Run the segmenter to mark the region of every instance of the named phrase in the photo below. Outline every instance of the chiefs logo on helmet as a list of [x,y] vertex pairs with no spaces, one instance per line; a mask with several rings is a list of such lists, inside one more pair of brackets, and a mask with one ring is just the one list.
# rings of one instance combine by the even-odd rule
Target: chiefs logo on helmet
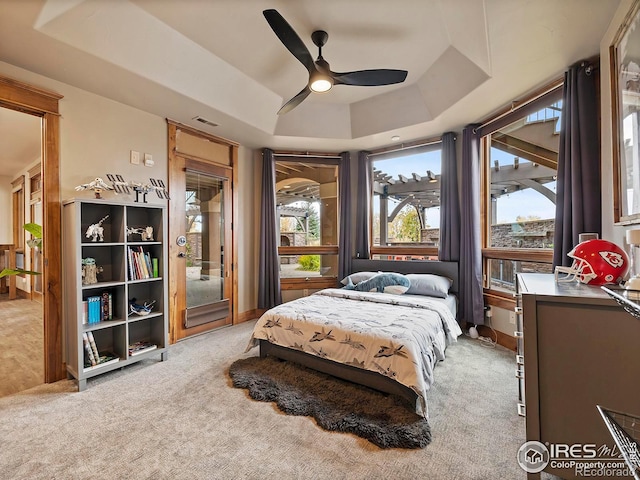
[[603,259],[612,266],[618,268],[622,267],[624,265],[625,259],[618,253],[613,252],[609,251],[605,251],[603,252],[599,252]]

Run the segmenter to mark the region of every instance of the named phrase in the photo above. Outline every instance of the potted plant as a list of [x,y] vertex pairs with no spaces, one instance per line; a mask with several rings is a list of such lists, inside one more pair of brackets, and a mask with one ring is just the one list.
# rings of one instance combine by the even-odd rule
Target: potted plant
[[[27,241],[27,245],[32,248],[40,248],[42,244],[42,228],[40,225],[33,223],[26,223],[23,228],[32,235],[31,239]],[[30,275],[39,275],[40,272],[31,271],[18,268],[14,269],[4,268],[0,273],[0,278],[11,275],[29,274]]]

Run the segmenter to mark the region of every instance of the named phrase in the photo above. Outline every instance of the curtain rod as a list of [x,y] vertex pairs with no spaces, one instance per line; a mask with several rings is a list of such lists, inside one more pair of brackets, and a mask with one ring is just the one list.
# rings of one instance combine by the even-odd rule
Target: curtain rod
[[510,114],[516,110],[525,106],[556,89],[561,87],[564,82],[564,77],[562,77],[541,88],[540,91],[536,92],[530,97],[526,98],[526,100],[519,102],[517,100],[513,100],[509,108],[493,117],[487,119],[480,125],[473,129],[474,133],[488,126],[506,116]]
[[[319,158],[334,158],[340,160],[342,159],[342,156],[334,153],[306,152],[279,151],[274,150],[273,155],[275,157],[296,157]],[[264,152],[261,154],[264,155]]]
[[423,141],[419,141],[415,143],[401,144],[397,147],[388,147],[374,151],[368,153],[369,157],[390,153],[416,148],[434,145],[438,143],[442,143],[441,137],[436,139],[431,139]]

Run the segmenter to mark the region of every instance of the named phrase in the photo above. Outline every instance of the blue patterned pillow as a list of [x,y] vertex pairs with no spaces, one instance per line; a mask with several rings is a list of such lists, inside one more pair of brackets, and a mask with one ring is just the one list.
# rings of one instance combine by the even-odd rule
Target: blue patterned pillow
[[366,292],[375,291],[381,293],[402,294],[406,292],[411,285],[410,280],[404,275],[396,273],[380,273],[368,279],[355,284],[352,283],[350,279],[348,284],[344,288],[348,290],[362,291]]

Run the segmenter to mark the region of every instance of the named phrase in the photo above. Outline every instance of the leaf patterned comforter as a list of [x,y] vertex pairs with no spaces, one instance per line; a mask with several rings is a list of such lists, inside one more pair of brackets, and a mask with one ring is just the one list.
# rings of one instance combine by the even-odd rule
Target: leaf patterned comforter
[[312,295],[279,305],[265,312],[255,325],[247,351],[259,344],[259,339],[334,361],[383,374],[414,390],[418,396],[417,413],[427,416],[426,394],[433,382],[433,370],[437,361],[444,360],[446,344],[453,343],[462,332],[451,311],[440,301],[423,296],[362,292],[340,289],[325,289]]

